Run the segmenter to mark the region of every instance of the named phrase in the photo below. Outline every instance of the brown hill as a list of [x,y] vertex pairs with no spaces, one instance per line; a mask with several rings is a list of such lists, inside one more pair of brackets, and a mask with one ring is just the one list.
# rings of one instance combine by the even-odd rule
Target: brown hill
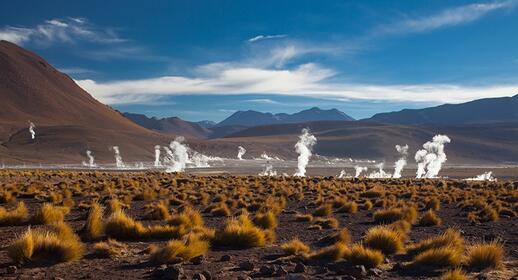
[[212,132],[208,128],[203,127],[196,123],[183,120],[177,117],[161,118],[160,119],[153,117],[150,118],[145,115],[141,114],[131,113],[123,113],[123,116],[127,118],[137,124],[141,126],[164,134],[181,135],[188,138],[204,139],[208,137]]
[[430,140],[437,134],[447,134],[453,141],[445,147],[449,163],[518,163],[518,123],[512,123],[447,126],[422,127],[398,125],[368,122],[327,121],[325,122],[314,122],[299,124],[289,124],[260,126],[246,129],[226,137],[223,141],[231,143],[239,143],[246,148],[251,147],[251,151],[262,146],[284,157],[291,158],[295,156],[293,147],[302,128],[309,127],[318,140],[314,151],[320,155],[329,156],[350,157],[358,159],[367,159],[386,160],[389,164],[398,157],[394,147],[397,144],[402,145],[409,144],[409,162],[414,163],[413,156],[417,150],[421,148],[423,143]]

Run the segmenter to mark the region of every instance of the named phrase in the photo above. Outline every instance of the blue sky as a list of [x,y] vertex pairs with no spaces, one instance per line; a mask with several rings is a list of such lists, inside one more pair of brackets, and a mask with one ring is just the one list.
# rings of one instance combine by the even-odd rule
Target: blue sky
[[273,112],[294,112],[311,107],[337,108],[356,118],[364,118],[380,112],[423,107],[445,103],[457,103],[485,97],[510,96],[518,93],[518,0],[484,1],[299,1],[149,1],[145,4],[139,1],[11,1],[2,4],[0,12],[0,39],[12,41],[38,53],[62,71],[67,73],[96,98],[122,111],[140,112],[152,116],[179,116],[188,120],[222,120],[234,111],[250,109]]

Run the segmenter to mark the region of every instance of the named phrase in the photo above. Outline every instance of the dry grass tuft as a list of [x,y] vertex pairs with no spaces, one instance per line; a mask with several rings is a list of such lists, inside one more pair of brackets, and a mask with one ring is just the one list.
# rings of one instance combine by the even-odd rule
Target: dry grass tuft
[[364,243],[365,247],[376,250],[380,251],[384,254],[388,255],[393,254],[400,252],[404,248],[403,239],[400,233],[387,227],[379,226],[377,227],[369,228],[364,238]]
[[215,233],[214,243],[217,245],[237,248],[240,249],[265,246],[272,237],[271,233],[253,225],[247,214],[243,214],[238,219],[232,218],[228,220],[224,226]]
[[380,223],[384,223],[386,224],[395,222],[399,220],[405,220],[413,225],[417,219],[417,210],[413,207],[408,207],[406,208],[394,208],[382,210],[379,210],[374,213],[374,218],[375,222]]
[[442,268],[455,267],[461,264],[462,258],[462,250],[459,250],[459,248],[449,247],[442,247],[440,248],[427,250],[419,254],[415,257],[413,262],[410,266],[422,266],[434,268]]
[[12,210],[7,210],[3,207],[0,207],[0,226],[12,226],[24,224],[28,219],[29,215],[28,209],[27,208],[23,202],[19,202],[17,206]]
[[191,207],[185,207],[181,213],[177,214],[173,214],[167,221],[168,225],[179,226],[183,226],[188,229],[192,229],[202,227],[204,226],[204,222],[203,218],[201,214],[198,210],[194,209]]
[[253,221],[257,226],[259,226],[264,229],[275,229],[277,226],[277,220],[275,215],[272,211],[268,211],[264,213],[257,213],[254,218]]
[[299,222],[311,222],[313,220],[313,216],[310,214],[296,214],[295,216],[295,220]]
[[503,245],[495,240],[494,242],[483,244],[476,244],[472,246],[468,247],[466,259],[465,263],[468,268],[479,271],[484,269],[491,268],[497,269],[503,267],[504,253]]
[[345,243],[341,242],[338,242],[333,245],[323,248],[318,251],[313,253],[309,256],[311,259],[324,260],[333,261],[337,261],[344,258],[345,256],[349,255],[349,249]]
[[331,215],[332,211],[332,204],[324,204],[318,208],[313,212],[313,216],[320,217],[327,216]]
[[183,261],[187,261],[195,257],[203,255],[208,251],[209,247],[209,242],[205,240],[201,240],[195,237],[189,237],[185,242],[180,240],[172,240],[167,243],[165,247],[159,249],[152,253],[150,258],[152,262],[157,263],[178,263]]
[[292,239],[292,240],[281,245],[282,250],[287,254],[290,255],[301,255],[308,254],[310,251],[310,247],[303,242],[296,238],[297,239]]
[[41,207],[35,214],[32,218],[33,223],[38,224],[51,224],[61,222],[63,222],[65,215],[69,213],[70,209],[66,207],[54,206],[48,203],[44,203]]
[[349,252],[345,257],[346,261],[353,265],[362,265],[368,268],[372,268],[377,267],[383,263],[384,259],[384,255],[380,251],[367,248],[359,244],[354,244],[351,248]]
[[105,224],[105,233],[108,237],[113,238],[120,240],[135,240],[141,238],[144,234],[146,230],[144,226],[130,217],[126,215],[123,211],[119,210],[111,214],[108,218]]
[[94,255],[101,258],[119,257],[125,255],[127,252],[127,245],[123,243],[117,241],[113,239],[108,239],[107,241],[95,243],[93,247]]
[[103,236],[104,232],[103,213],[103,209],[101,205],[95,202],[91,205],[87,219],[83,230],[85,238],[89,240],[98,240]]
[[412,245],[407,248],[407,253],[410,255],[416,255],[428,250],[441,248],[446,247],[455,249],[462,252],[464,249],[464,240],[461,235],[459,231],[452,229],[447,229],[443,234],[423,240],[416,244]]
[[465,272],[462,269],[458,268],[456,269],[447,271],[442,275],[441,276],[440,280],[467,280],[469,279]]
[[419,225],[424,226],[434,226],[441,225],[442,223],[442,219],[431,209],[429,209],[421,218],[419,221]]

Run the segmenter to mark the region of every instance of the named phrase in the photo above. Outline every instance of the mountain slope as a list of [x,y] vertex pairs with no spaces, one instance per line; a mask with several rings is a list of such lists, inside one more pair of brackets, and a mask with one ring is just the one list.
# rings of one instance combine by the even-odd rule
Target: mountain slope
[[375,115],[368,120],[377,122],[414,125],[432,124],[441,125],[504,122],[518,122],[518,95],[511,97],[492,98],[480,99],[465,103],[457,104],[448,104],[422,109],[407,109],[397,112],[381,113]]
[[313,108],[292,114],[278,113],[280,114],[264,113],[251,110],[245,111],[237,111],[226,119],[216,125],[219,126],[244,126],[251,127],[261,125],[292,123],[298,123],[312,121],[351,121],[355,119],[336,109],[322,110],[314,106]]
[[175,135],[181,135],[188,138],[196,138],[200,139],[207,138],[211,131],[203,127],[196,123],[192,122],[185,121],[177,117],[164,118],[158,119],[154,117],[150,118],[142,114],[128,113],[123,113],[124,116],[139,125],[152,130],[163,133]]

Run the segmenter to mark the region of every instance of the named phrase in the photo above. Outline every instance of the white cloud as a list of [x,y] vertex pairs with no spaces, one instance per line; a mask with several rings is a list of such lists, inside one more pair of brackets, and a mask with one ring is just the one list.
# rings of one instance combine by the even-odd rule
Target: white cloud
[[492,97],[510,96],[518,92],[518,85],[503,85],[469,86],[446,84],[407,84],[391,85],[340,83],[328,81],[336,74],[333,70],[321,67],[315,64],[309,63],[300,65],[292,69],[267,69],[248,67],[221,66],[218,72],[212,72],[208,75],[201,75],[193,77],[179,76],[166,76],[148,79],[104,82],[97,82],[93,80],[76,80],[77,83],[101,101],[110,104],[147,102],[164,96],[173,95],[220,94],[230,95],[251,94],[263,94],[301,96],[321,98],[330,98],[399,101],[451,103],[464,102],[479,98]]
[[31,41],[44,45],[49,45],[57,42],[64,43],[74,43],[78,41],[83,41],[99,43],[118,43],[127,41],[117,36],[114,31],[108,28],[101,28],[89,23],[86,19],[78,18],[66,18],[64,19],[51,19],[32,27],[22,27],[6,26],[0,29],[0,40],[6,40],[21,45]]
[[429,31],[445,27],[469,23],[479,19],[494,11],[512,8],[517,4],[517,0],[509,0],[507,1],[500,1],[488,3],[475,3],[443,10],[438,13],[422,17],[404,20],[376,28],[370,36],[383,35],[416,33]]
[[265,98],[261,98],[259,99],[253,99],[245,100],[245,102],[257,103],[262,104],[269,104],[274,105],[282,104],[282,103],[275,101],[271,99]]
[[277,35],[259,35],[249,39],[247,41],[251,43],[264,40],[273,39],[278,39],[287,37],[287,35],[285,34],[279,34]]

